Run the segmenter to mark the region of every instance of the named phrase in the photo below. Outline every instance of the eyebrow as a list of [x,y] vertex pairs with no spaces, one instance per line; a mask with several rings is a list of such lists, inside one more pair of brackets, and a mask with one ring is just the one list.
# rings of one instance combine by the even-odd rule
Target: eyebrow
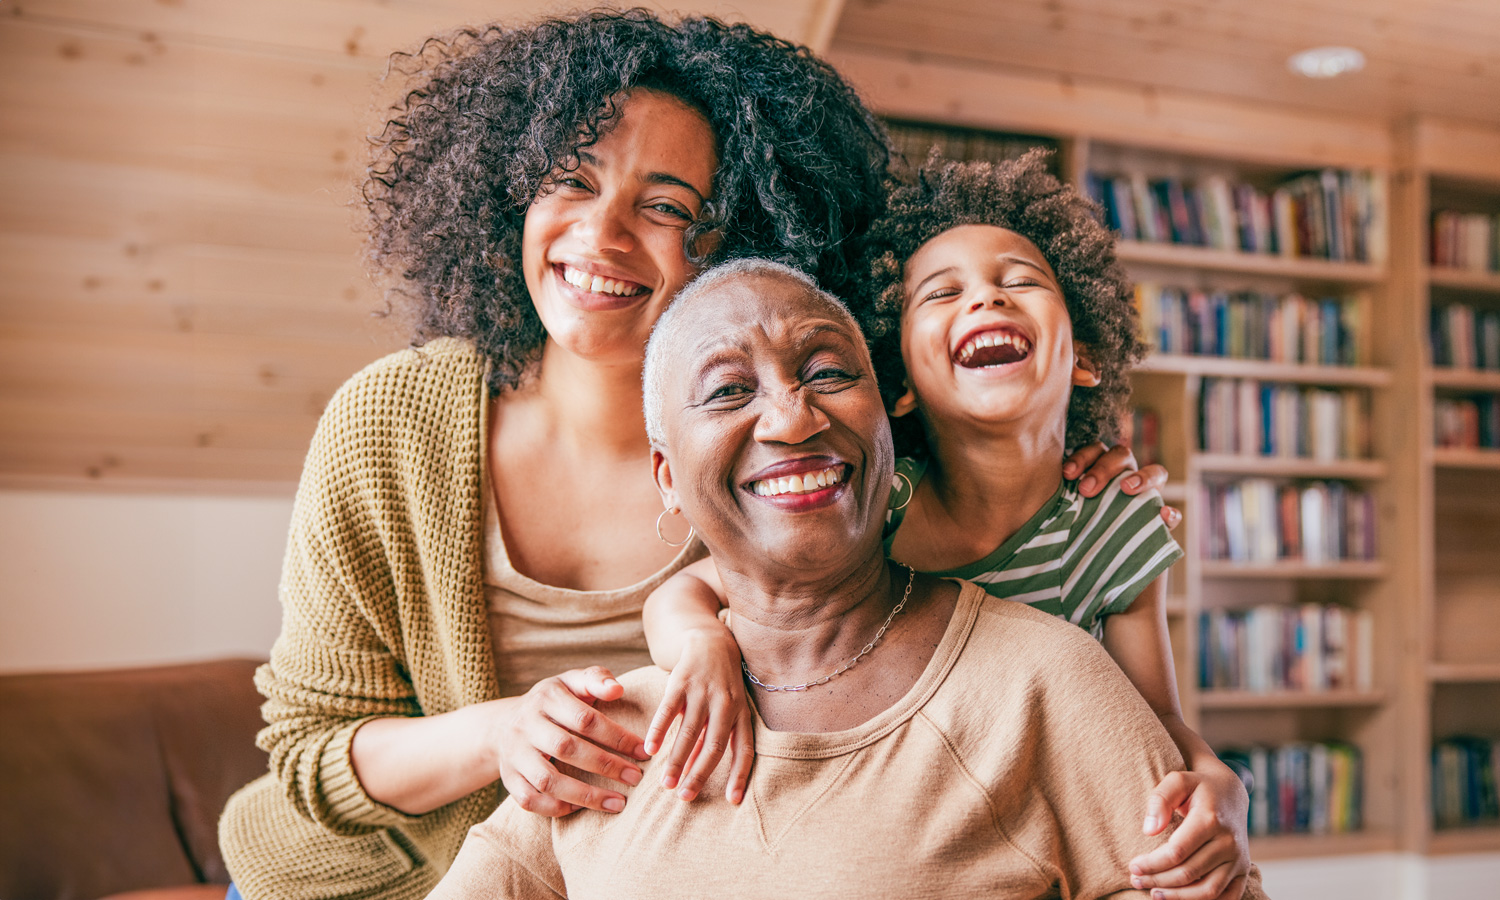
[[[1055,276],[1051,274],[1042,266],[1031,260],[1021,257],[1010,255],[997,256],[997,260],[1004,263],[1023,265],[1033,269],[1039,273],[1055,280]],[[957,266],[949,266],[930,274],[911,289],[913,295],[919,292],[926,283],[936,278],[953,272]]]
[[[679,186],[692,192],[701,203],[705,200],[704,195],[692,184],[678,177],[666,172],[649,172],[641,179],[648,184],[662,184]],[[597,167],[599,163],[596,157],[584,150],[577,150],[576,155],[580,161]]]
[[[693,367],[691,376],[695,381],[700,380],[705,374],[722,365],[738,362],[748,358],[753,358],[753,349],[750,341],[738,340],[722,340],[703,348],[698,351],[706,354],[701,363]],[[843,339],[846,343],[852,343],[850,336],[835,321],[812,325],[796,339],[795,345],[799,351],[824,334]]]

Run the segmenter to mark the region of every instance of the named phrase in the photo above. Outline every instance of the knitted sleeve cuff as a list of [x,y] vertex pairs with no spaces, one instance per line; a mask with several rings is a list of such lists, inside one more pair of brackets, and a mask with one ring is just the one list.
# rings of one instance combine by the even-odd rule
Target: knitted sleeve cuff
[[388,827],[409,825],[420,821],[420,817],[407,814],[374,799],[365,791],[354,770],[351,751],[354,734],[361,726],[377,717],[366,717],[339,727],[324,745],[319,762],[319,781],[327,818],[333,822],[355,824],[368,827]]

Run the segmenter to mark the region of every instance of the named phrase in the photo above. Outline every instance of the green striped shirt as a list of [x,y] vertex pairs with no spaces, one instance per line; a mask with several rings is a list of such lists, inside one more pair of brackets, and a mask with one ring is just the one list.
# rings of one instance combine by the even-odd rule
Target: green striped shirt
[[[973,581],[995,597],[1021,602],[1085,628],[1097,639],[1102,638],[1104,617],[1126,610],[1149,583],[1184,555],[1159,516],[1163,503],[1155,490],[1131,497],[1120,490],[1121,475],[1092,499],[1079,494],[1076,482],[1064,480],[1057,491],[1022,528],[985,557],[966,566],[930,574]],[[888,553],[910,500],[925,471],[925,461],[902,458],[896,462],[896,474],[887,517],[885,544]]]

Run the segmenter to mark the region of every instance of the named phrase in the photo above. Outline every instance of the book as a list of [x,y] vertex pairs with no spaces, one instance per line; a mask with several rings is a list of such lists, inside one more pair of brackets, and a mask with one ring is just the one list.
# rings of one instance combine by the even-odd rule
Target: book
[[1440,829],[1500,821],[1500,796],[1497,792],[1496,772],[1500,765],[1500,741],[1477,736],[1459,735],[1436,741],[1432,751],[1432,797],[1434,822]]
[[1332,604],[1304,603],[1293,605],[1266,604],[1243,609],[1204,611],[1199,618],[1199,687],[1205,690],[1234,690],[1261,693],[1284,691],[1372,690],[1374,648],[1373,617],[1369,611]]
[[[1280,295],[1255,292],[1204,291],[1144,282],[1137,285],[1134,297],[1144,337],[1159,353],[1213,356],[1320,365],[1361,365],[1366,358],[1367,341],[1361,309],[1367,299],[1361,293],[1340,297],[1308,298],[1296,293]],[[1496,340],[1500,343],[1500,321],[1496,324]]]
[[1198,397],[1198,449],[1209,453],[1320,460],[1363,459],[1369,457],[1369,392],[1362,389],[1334,389],[1243,379],[1204,377]]
[[1227,748],[1216,752],[1231,767],[1250,772],[1251,780],[1248,832],[1253,836],[1295,833],[1350,833],[1362,828],[1363,766],[1361,751],[1354,745],[1338,741],[1292,743],[1276,747],[1258,746]]
[[1474,272],[1500,272],[1500,213],[1469,213],[1445,210],[1432,213],[1430,262],[1433,266],[1459,269]]
[[1370,560],[1376,558],[1376,517],[1373,494],[1341,481],[1312,480],[1295,482],[1255,477],[1202,484],[1200,500],[1206,515],[1206,527],[1201,533],[1205,558],[1251,564],[1268,564],[1283,560],[1298,560],[1313,566],[1345,560]]
[[1085,176],[1085,189],[1104,211],[1105,224],[1127,240],[1211,247],[1222,250],[1345,261],[1378,262],[1383,258],[1386,231],[1384,181],[1370,172],[1329,169],[1291,176],[1268,194],[1247,183],[1233,183],[1219,174],[1193,180],[1179,177],[1153,178],[1139,171],[1116,173],[1092,171]]

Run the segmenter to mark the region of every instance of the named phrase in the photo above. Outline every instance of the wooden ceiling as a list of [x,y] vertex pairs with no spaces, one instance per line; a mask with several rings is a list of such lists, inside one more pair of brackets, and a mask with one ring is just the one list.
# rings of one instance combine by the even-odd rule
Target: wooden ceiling
[[[1307,109],[1397,119],[1415,112],[1500,125],[1500,0],[846,0],[833,40],[833,48],[912,54],[1082,81],[1104,81],[1150,89],[1214,94]],[[1324,45],[1347,45],[1363,51],[1368,62],[1362,72],[1326,80],[1311,80],[1287,71],[1287,58],[1297,51]]]

